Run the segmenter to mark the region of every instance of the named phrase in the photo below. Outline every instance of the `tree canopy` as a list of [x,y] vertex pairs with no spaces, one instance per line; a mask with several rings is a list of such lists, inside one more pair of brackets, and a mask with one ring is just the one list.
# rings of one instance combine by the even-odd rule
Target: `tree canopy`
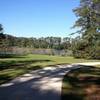
[[[74,56],[80,57],[93,58],[98,58],[96,59],[100,58],[100,51],[99,53],[100,49],[100,0],[80,0],[80,6],[73,10],[75,14],[78,18],[73,27],[78,27],[81,29],[76,32],[80,33],[82,37],[80,39],[75,42],[77,42],[75,46],[74,44]],[[81,47],[81,51],[80,49]]]

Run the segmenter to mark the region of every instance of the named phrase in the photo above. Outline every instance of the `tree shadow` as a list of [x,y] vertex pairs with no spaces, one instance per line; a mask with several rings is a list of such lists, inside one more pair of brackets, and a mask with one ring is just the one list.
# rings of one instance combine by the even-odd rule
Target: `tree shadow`
[[2,70],[12,68],[16,68],[17,66],[17,68],[30,65],[31,64],[33,64],[39,62],[39,63],[42,62],[51,62],[51,60],[32,60],[18,61],[13,60],[11,61],[1,61],[0,64],[0,70]]
[[[77,70],[72,70],[67,74],[64,76],[62,88],[62,100],[68,100],[66,99],[71,100],[86,100],[84,99],[89,100],[91,99],[85,99],[88,98],[91,96],[91,97],[97,94],[97,90],[98,91],[98,95],[99,99],[96,100],[98,100],[100,99],[100,95],[99,97],[100,93],[100,68],[98,68],[90,66],[86,66],[82,67]],[[97,99],[94,97],[96,99],[92,99],[95,100]],[[99,91],[98,89],[99,87]],[[91,91],[93,92],[90,92]]]
[[4,59],[7,58],[26,58],[24,54],[24,57],[23,55],[13,54],[0,54],[0,58]]
[[[82,95],[77,95],[76,92],[79,91],[80,93],[79,89],[81,86],[79,85],[81,84],[83,84],[83,80],[79,80],[81,79],[75,77],[72,75],[70,70],[74,71],[74,70],[78,68],[79,70],[83,67],[85,67],[86,66],[78,65],[71,65],[71,67],[68,67],[68,65],[64,65],[63,67],[57,67],[59,66],[53,67],[49,67],[32,71],[28,74],[26,74],[13,80],[7,84],[0,86],[0,100],[58,100],[62,99],[62,96],[61,97],[60,90],[61,90],[58,84],[61,83],[63,77],[65,74],[65,80],[71,84],[74,88],[69,87],[69,89],[67,88],[68,90],[66,100],[82,100],[81,96],[84,96]],[[66,76],[65,73],[68,73]],[[66,96],[66,95],[63,95],[63,97]],[[63,98],[63,100],[65,100],[65,98]],[[74,92],[71,91],[73,90]],[[80,84],[79,83],[80,81]]]
[[51,62],[51,60],[30,60],[28,61],[1,61],[0,64],[0,73],[1,71],[0,76],[0,84],[4,83],[10,80],[15,78],[16,77],[25,73],[27,73],[31,71],[31,70],[35,70],[40,69],[43,67],[40,65],[35,65],[35,63],[39,63],[46,62],[44,63]]
[[[59,68],[57,67],[53,69],[48,67],[48,68],[41,69],[30,72],[30,74],[22,76],[22,81],[21,78],[16,79],[10,82],[9,84],[13,84],[11,85],[5,86],[1,86],[0,89],[0,100],[60,100],[60,92],[54,88],[54,84],[55,84],[59,83],[60,80],[61,83],[61,78],[63,77],[64,73],[65,73],[70,69],[68,68]],[[31,78],[30,80],[24,81],[23,82],[24,78],[27,79]],[[52,83],[52,79],[54,80],[52,84],[48,85],[51,81]]]
[[12,78],[8,75],[0,75],[0,84],[2,84],[11,80]]

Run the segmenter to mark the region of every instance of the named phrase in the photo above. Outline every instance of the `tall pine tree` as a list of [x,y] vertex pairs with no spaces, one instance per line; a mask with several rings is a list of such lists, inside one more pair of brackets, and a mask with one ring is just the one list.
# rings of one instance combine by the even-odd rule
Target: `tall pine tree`
[[[81,0],[80,2],[80,6],[73,10],[76,15],[78,18],[78,19],[75,23],[74,27],[79,27],[80,29],[80,30],[76,32],[78,32],[82,35],[81,39],[81,43],[79,40],[80,44],[79,42],[80,45],[79,45],[80,47],[79,46],[78,49],[76,44],[76,49],[77,47],[76,51],[77,53],[79,49],[79,51],[80,52],[82,57],[91,58],[100,58],[100,52],[99,54],[100,46],[100,0]],[[81,46],[83,46],[84,43],[85,45],[86,46],[82,47]],[[83,49],[80,50],[80,49],[81,48]],[[78,53],[77,54],[78,56]]]

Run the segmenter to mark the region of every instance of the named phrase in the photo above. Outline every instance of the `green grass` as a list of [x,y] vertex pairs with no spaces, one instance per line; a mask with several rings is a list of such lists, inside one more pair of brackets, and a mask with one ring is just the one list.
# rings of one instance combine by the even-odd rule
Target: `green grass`
[[96,67],[100,68],[100,65],[96,65]]
[[85,67],[70,71],[69,73],[64,76],[62,87],[62,100],[100,100],[100,66],[98,67],[86,67],[85,65]]
[[7,81],[12,79],[18,76],[28,72],[32,70],[38,69],[41,68],[52,65],[63,64],[75,63],[79,62],[77,63],[82,62],[98,61],[96,60],[89,60],[79,59],[75,59],[72,57],[66,57],[56,56],[40,55],[27,55],[25,56],[12,56],[0,59],[0,84],[7,82]]

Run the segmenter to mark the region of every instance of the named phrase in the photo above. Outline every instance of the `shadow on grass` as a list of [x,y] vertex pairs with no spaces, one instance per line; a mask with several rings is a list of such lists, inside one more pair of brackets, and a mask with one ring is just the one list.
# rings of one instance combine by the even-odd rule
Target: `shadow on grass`
[[16,77],[25,73],[27,73],[31,71],[32,70],[36,70],[42,68],[42,65],[33,65],[36,63],[46,62],[44,63],[52,61],[50,60],[28,60],[26,61],[1,61],[0,64],[0,84],[4,83],[15,78]]
[[0,58],[2,59],[9,58],[26,58],[24,54],[24,57],[23,55],[11,54],[0,54]]
[[6,75],[0,75],[0,84],[2,84],[11,80],[12,78],[10,76]]
[[[69,73],[64,76],[62,88],[62,95],[61,99],[64,100],[100,100],[100,96],[99,97],[100,93],[100,68],[92,67],[88,67],[86,66],[84,67],[70,71]],[[98,97],[99,99],[95,99]],[[92,99],[89,99],[90,98]]]
[[[0,87],[0,100],[18,100],[16,99],[21,100],[60,100],[60,95],[59,88],[60,90],[59,86],[55,87],[60,81],[61,83],[61,79],[65,73],[69,71],[72,68],[67,68],[66,66],[68,65],[64,65],[64,67],[57,67],[57,66],[54,68],[53,69],[49,68],[45,69],[45,68],[39,70],[33,71],[32,71],[27,75],[23,75],[23,76],[12,81],[4,86],[4,85]],[[28,79],[30,80],[25,81],[21,79]],[[33,77],[30,79],[29,78],[29,77]]]
[[12,68],[17,68],[22,67],[20,68],[27,66],[31,64],[37,63],[40,62],[38,63],[43,62],[50,62],[52,60],[29,60],[21,61],[17,61],[11,60],[13,61],[1,61],[0,64],[0,70],[2,70]]

